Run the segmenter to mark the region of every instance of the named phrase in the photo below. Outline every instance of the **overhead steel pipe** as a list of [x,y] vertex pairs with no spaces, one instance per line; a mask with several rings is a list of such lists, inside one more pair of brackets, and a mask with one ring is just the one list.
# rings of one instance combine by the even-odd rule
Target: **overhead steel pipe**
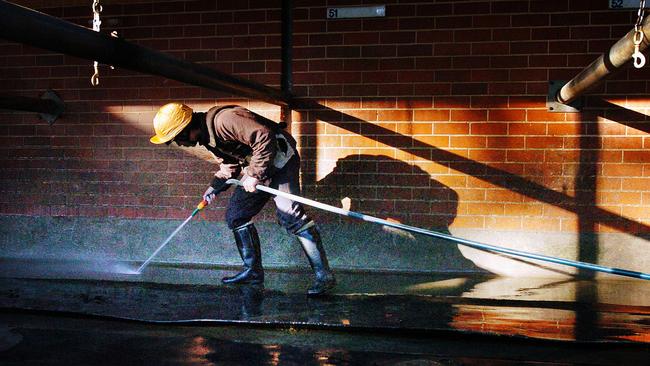
[[41,118],[51,124],[64,112],[65,108],[63,101],[60,98],[53,90],[47,90],[40,98],[35,98],[4,94],[0,94],[0,109],[19,111],[35,112],[40,114]]
[[[556,98],[559,103],[565,104],[569,104],[577,99],[585,93],[598,85],[608,77],[613,74],[630,61],[635,50],[634,38],[635,36],[635,30],[633,29],[613,45],[609,50],[594,61],[568,82],[558,91]],[[641,24],[641,29],[645,35],[639,45],[639,52],[643,52],[648,47],[650,32],[650,17],[646,17]]]
[[169,55],[134,44],[122,39],[109,36],[69,22],[5,1],[0,1],[0,37],[9,40],[53,51],[148,74],[157,75],[192,85],[230,93],[241,96],[265,101],[277,105],[288,106],[288,97],[279,90],[241,78],[201,65],[182,60]]
[[56,102],[52,100],[10,95],[4,94],[0,94],[0,109],[32,112],[53,114],[59,110],[59,106]]

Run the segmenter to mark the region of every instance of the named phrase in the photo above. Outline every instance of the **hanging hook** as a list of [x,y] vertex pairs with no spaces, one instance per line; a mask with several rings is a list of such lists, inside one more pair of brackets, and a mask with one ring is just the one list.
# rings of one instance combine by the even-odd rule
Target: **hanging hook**
[[[93,15],[93,19],[92,23],[93,25],[93,30],[100,33],[101,25],[100,12],[103,10],[101,5],[99,4],[100,0],[94,0],[92,5]],[[91,77],[91,85],[95,86],[99,85],[99,77],[98,62],[94,60],[93,68],[94,66],[94,73]]]
[[634,45],[634,51],[632,55],[634,66],[636,69],[641,68],[645,65],[646,59],[644,55],[640,51],[640,46],[644,38],[644,33],[642,28],[642,24],[644,16],[645,8],[645,0],[640,0],[639,8],[637,14],[637,20],[634,27],[633,41]]
[[94,69],[94,73],[91,77],[91,83],[94,87],[95,86],[99,85],[99,76],[98,63],[96,60],[93,65]]
[[638,52],[639,53],[634,53],[632,56],[634,60],[634,64],[635,68],[642,68],[645,64],[646,60],[644,55],[642,53]]
[[645,64],[646,60],[644,55],[640,51],[640,46],[642,42],[644,37],[644,33],[639,26],[635,26],[635,32],[633,37],[634,49],[632,56],[634,60],[634,64],[635,68],[642,68]]

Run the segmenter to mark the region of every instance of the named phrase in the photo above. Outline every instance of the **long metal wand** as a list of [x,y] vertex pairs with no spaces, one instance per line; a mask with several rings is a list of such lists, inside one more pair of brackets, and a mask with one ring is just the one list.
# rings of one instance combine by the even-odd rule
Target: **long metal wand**
[[199,204],[188,218],[172,232],[169,236],[156,250],[137,270],[135,274],[141,274],[142,271],[149,263],[168,243],[194,216],[208,204],[208,202],[204,200]]
[[[425,235],[444,239],[455,242],[470,247],[522,257],[589,270],[623,276],[647,280],[650,280],[650,274],[646,273],[617,268],[608,267],[595,264],[531,253],[477,242],[452,236],[447,234],[389,221],[368,215],[343,209],[281,191],[261,185],[256,185],[257,189],[274,195],[284,197],[314,207],[338,214],[355,218],[370,222],[404,230]],[[241,185],[241,182],[235,179],[226,180],[226,184],[237,185]]]

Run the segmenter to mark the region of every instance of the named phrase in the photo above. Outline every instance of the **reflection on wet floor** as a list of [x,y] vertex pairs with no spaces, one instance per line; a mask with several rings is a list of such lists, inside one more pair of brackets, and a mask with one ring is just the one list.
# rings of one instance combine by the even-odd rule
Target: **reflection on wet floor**
[[[56,272],[56,278],[49,278],[31,266],[31,274],[16,275],[21,267],[17,266],[3,273],[25,278],[0,278],[0,307],[14,309],[46,310],[161,323],[176,323],[180,322],[245,323],[277,327],[288,326],[329,329],[428,332],[455,332],[570,341],[599,342],[650,342],[650,289],[646,281],[605,281],[504,278],[481,276],[381,273],[339,272],[339,285],[331,295],[323,298],[309,298],[304,293],[311,280],[308,272],[269,271],[265,286],[215,286],[226,272],[209,268],[194,268],[154,267],[138,278],[117,274],[103,274],[94,278]],[[579,298],[579,294],[588,294],[587,298]]]
[[268,270],[264,286],[220,286],[219,279],[230,272],[209,267],[152,266],[141,277],[99,270],[98,263],[79,263],[67,266],[60,263],[35,263],[0,260],[0,363],[9,365],[36,364],[70,365],[169,364],[349,365],[558,365],[589,364],[597,365],[644,364],[650,353],[650,288],[645,281],[605,281],[505,278],[478,275],[379,273],[338,271],[339,284],[331,295],[320,298],[307,297],[305,291],[312,281],[308,271]]
[[421,333],[411,335],[379,332],[347,332],[291,327],[271,329],[238,325],[187,326],[128,322],[100,318],[72,317],[56,314],[10,312],[5,314],[0,313],[0,333],[0,364],[5,365],[199,365],[450,365],[488,365],[503,366],[526,365],[645,365],[649,349],[637,344],[578,344],[570,342],[532,342],[505,337],[478,337],[465,334],[446,334],[439,337]]
[[220,365],[347,365],[355,364],[382,365],[393,365],[405,362],[414,362],[418,365],[458,365],[456,361],[424,354],[412,354],[386,351],[370,351],[356,350],[352,347],[320,347],[312,340],[306,344],[269,343],[262,341],[245,341],[225,334],[213,335],[203,329],[174,329],[162,331],[131,324],[122,324],[119,330],[102,329],[107,323],[95,320],[88,325],[74,320],[75,330],[68,326],[42,329],[39,325],[50,318],[20,317],[8,321],[14,329],[13,334],[20,335],[20,342],[0,350],[0,361],[5,365],[45,364],[54,365]]

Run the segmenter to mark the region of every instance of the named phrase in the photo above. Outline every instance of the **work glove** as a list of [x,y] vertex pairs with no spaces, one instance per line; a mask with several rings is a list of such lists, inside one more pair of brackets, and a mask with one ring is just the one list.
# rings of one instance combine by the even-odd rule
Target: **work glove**
[[252,193],[257,191],[256,187],[259,183],[259,180],[256,178],[246,174],[242,176],[241,182],[243,187],[247,192],[251,192]]
[[203,195],[203,199],[210,204],[215,199],[216,195],[222,192],[227,190],[230,186],[226,183],[226,179],[222,179],[215,176],[212,181],[210,185]]
[[221,163],[219,167],[219,171],[215,174],[215,176],[221,179],[227,179],[234,178],[239,175],[239,174],[241,170],[241,166],[238,164],[233,164]]

